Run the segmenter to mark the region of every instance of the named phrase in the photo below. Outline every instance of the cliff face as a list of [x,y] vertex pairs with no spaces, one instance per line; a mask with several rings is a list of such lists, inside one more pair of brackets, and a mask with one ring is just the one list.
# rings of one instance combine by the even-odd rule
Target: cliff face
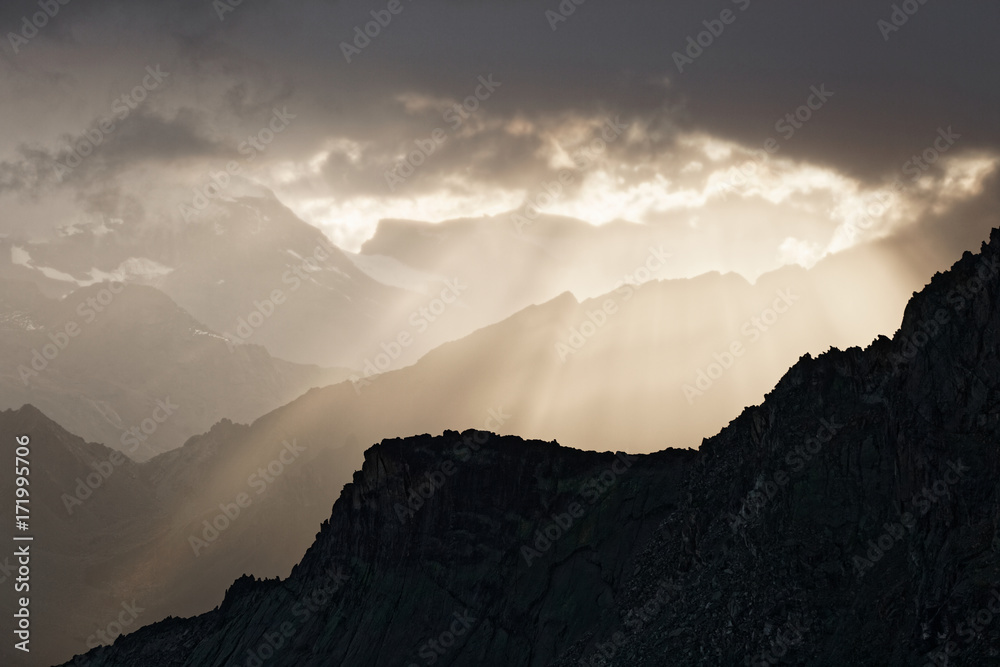
[[[678,503],[683,471],[698,454],[686,449],[635,457],[568,450],[555,444],[469,431],[386,441],[368,451],[363,468],[345,488],[308,552],[286,581],[242,579],[234,584],[219,609],[191,620],[169,619],[78,659],[76,664],[213,665],[308,664],[324,665],[451,664],[484,653],[487,665],[528,664],[524,660],[551,661],[600,621],[612,604],[615,589],[633,567],[633,556]],[[271,659],[268,642],[282,646]]]
[[[637,570],[617,597],[620,610],[633,610],[658,598],[665,603],[656,618],[641,625],[625,616],[621,627],[601,628],[594,637],[605,646],[616,630],[623,632],[621,645],[606,648],[614,664],[758,664],[769,659],[809,665],[921,665],[948,652],[952,664],[998,664],[1000,623],[993,624],[1000,582],[998,471],[1000,300],[1000,232],[995,231],[980,255],[969,254],[910,301],[901,327],[892,340],[881,338],[866,350],[831,351],[817,359],[804,358],[790,370],[761,406],[750,408],[719,435],[705,442],[685,484],[691,495],[664,524],[640,557]],[[577,645],[559,665],[593,654],[593,647]]]
[[997,492],[1000,415],[1000,230],[978,256],[968,253],[909,302],[900,331],[869,346],[801,358],[759,406],[748,409],[697,452],[671,450],[635,458],[562,449],[554,444],[468,432],[386,441],[371,449],[302,561],[285,581],[242,579],[234,584],[220,608],[193,619],[168,619],[91,652],[78,665],[757,665],[762,664],[871,665],[998,664],[1000,656],[1000,504]]

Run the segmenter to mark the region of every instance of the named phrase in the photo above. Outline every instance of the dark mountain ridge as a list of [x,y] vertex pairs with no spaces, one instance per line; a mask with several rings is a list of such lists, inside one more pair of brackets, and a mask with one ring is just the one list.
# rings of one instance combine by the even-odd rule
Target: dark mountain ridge
[[[997,664],[1000,624],[992,622],[1000,573],[1000,458],[996,452],[1000,425],[1000,229],[978,255],[969,253],[910,300],[899,331],[868,346],[800,358],[759,406],[749,408],[696,452],[669,450],[623,462],[622,458],[470,432],[383,442],[367,451],[365,465],[343,492],[303,560],[286,581],[238,580],[218,609],[190,620],[168,619],[87,654],[91,665],[379,665],[383,664],[504,665],[698,665],[702,664],[921,665],[946,654],[964,664]],[[583,489],[604,489],[589,506]],[[422,484],[427,498],[418,508],[414,495]],[[476,452],[468,446],[478,436],[486,439]]]

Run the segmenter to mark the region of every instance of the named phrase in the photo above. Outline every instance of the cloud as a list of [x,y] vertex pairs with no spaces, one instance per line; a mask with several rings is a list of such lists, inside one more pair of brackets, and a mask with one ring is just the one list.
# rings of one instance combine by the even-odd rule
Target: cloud
[[[557,9],[557,2],[409,3],[347,62],[342,47],[371,19],[371,2],[244,2],[220,18],[210,1],[71,3],[15,57],[6,45],[0,68],[0,111],[25,130],[0,141],[0,192],[36,193],[53,179],[48,162],[107,115],[112,99],[132,86],[147,64],[163,63],[175,78],[61,186],[80,189],[81,196],[127,192],[137,170],[159,170],[160,180],[188,184],[233,158],[241,141],[262,127],[274,106],[286,106],[297,116],[294,126],[246,168],[247,176],[275,190],[293,209],[353,247],[371,233],[379,217],[453,217],[507,212],[529,201],[599,135],[602,122],[619,116],[631,126],[627,136],[606,146],[583,174],[578,172],[549,211],[600,222],[618,218],[679,226],[697,234],[740,222],[754,227],[799,225],[788,248],[828,248],[859,198],[885,187],[910,157],[923,151],[941,127],[953,126],[963,139],[954,152],[927,174],[930,193],[911,187],[894,215],[919,216],[928,206],[953,207],[947,193],[959,192],[963,201],[977,196],[973,160],[985,165],[1000,152],[1000,129],[992,118],[1000,98],[1000,53],[989,47],[1000,9],[989,2],[927,3],[887,40],[876,24],[892,12],[891,4],[846,1],[808,6],[786,1],[683,2],[585,3],[554,30],[544,12]],[[733,167],[774,137],[782,149],[751,182],[728,193],[718,190]],[[398,186],[390,189],[386,175],[439,128],[448,137]],[[814,86],[825,86],[834,96],[789,138],[782,137],[778,123],[807,103]],[[726,9],[736,16],[681,73],[674,59]],[[502,84],[455,128],[447,112],[476,94],[480,78],[492,76]],[[0,8],[0,26],[14,31],[33,5],[21,2]]]

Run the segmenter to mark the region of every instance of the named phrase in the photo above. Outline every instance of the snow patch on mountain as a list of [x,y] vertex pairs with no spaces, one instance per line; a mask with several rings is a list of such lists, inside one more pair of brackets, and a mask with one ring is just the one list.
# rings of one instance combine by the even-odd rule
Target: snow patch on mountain
[[112,280],[123,282],[131,280],[150,281],[170,274],[174,269],[163,265],[151,259],[143,257],[125,259],[113,272],[107,273],[95,268],[90,270],[89,275],[93,279],[91,283]]
[[230,340],[225,337],[211,332],[198,329],[191,329],[191,332],[195,335],[202,335],[207,336],[221,340],[227,342]]
[[31,258],[29,253],[23,248],[11,245],[11,258],[12,264],[31,268]]
[[12,245],[11,250],[12,264],[39,271],[48,278],[63,282],[72,282],[81,286],[85,286],[92,283],[85,283],[78,280],[72,276],[51,267],[39,266],[35,266],[32,261],[30,254],[24,248]]
[[81,287],[89,286],[100,282],[111,281],[125,282],[130,281],[150,281],[170,274],[175,269],[163,265],[153,260],[143,257],[133,257],[124,261],[114,270],[107,272],[97,268],[93,268],[88,271],[89,280],[76,278],[71,275],[50,267],[34,265],[30,255],[23,247],[11,246],[11,260],[13,264],[38,271],[50,279],[66,282],[71,282]]
[[29,314],[23,311],[14,311],[9,313],[0,313],[0,329],[9,330],[33,331],[41,328],[32,319]]

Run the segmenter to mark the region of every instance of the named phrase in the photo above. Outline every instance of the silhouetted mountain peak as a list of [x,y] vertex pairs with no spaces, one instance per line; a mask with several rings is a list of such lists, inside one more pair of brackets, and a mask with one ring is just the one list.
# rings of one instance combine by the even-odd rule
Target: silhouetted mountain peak
[[[963,661],[982,665],[995,658],[994,628],[962,638],[960,621],[988,603],[993,578],[981,574],[1000,569],[997,496],[1000,377],[1000,277],[991,270],[1000,238],[996,232],[979,255],[968,254],[914,298],[894,339],[880,338],[870,346],[801,356],[761,405],[748,408],[697,452],[672,450],[641,457],[585,452],[474,431],[385,441],[366,452],[364,465],[345,488],[314,543],[286,582],[262,584],[245,578],[231,592],[226,607],[168,628],[150,627],[90,655],[97,665],[133,665],[152,655],[178,663],[197,653],[210,663],[256,650],[267,631],[292,615],[296,601],[313,590],[330,590],[331,572],[342,572],[320,613],[308,617],[270,661],[277,665],[406,663],[446,628],[453,612],[476,619],[447,655],[451,664],[577,664],[601,652],[613,665],[742,664],[748,656],[759,661],[777,653],[808,664],[920,664],[949,637],[958,639]],[[379,646],[359,647],[351,637],[382,637]],[[484,440],[466,459],[462,445]]]

